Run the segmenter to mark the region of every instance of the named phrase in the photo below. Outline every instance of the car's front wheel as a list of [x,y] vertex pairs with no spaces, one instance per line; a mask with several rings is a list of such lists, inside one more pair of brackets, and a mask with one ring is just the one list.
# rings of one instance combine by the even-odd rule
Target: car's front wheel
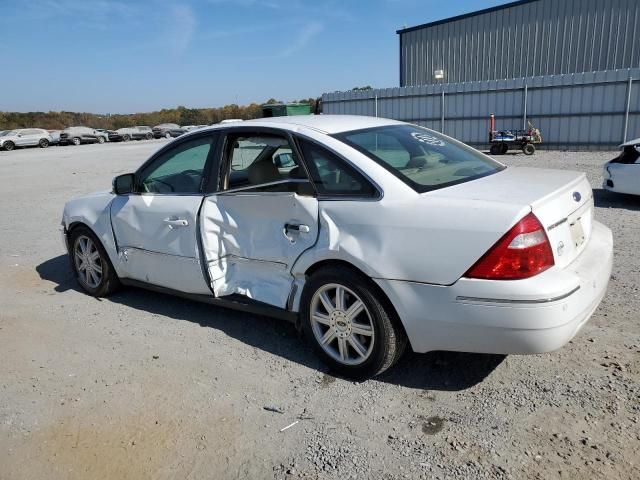
[[103,136],[99,136],[98,139],[98,143],[100,144],[104,144],[105,142],[105,138]]
[[307,337],[312,343],[315,349],[331,369],[344,376],[360,379],[372,377],[381,373],[394,364],[401,356],[406,345],[406,336],[394,313],[367,278],[350,269],[340,267],[320,270],[314,273],[308,280],[302,297],[301,312],[302,325]]
[[41,148],[47,148],[49,145],[50,144],[48,140],[46,139],[41,139],[39,142],[40,149]]
[[4,142],[3,147],[6,151],[11,151],[13,150],[15,146],[13,142],[9,141],[5,141],[7,142]]
[[69,240],[69,252],[71,263],[77,279],[81,287],[92,296],[101,297],[107,296],[113,292],[119,287],[120,283],[106,252],[100,242],[92,231],[82,225],[72,230]]
[[75,146],[77,146],[81,144],[81,142],[80,138],[76,137],[75,136],[72,140],[72,144]]

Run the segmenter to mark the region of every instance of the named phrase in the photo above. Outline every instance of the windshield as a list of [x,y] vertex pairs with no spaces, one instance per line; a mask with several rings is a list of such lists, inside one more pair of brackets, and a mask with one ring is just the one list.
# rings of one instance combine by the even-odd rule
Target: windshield
[[482,154],[469,146],[430,130],[412,125],[390,125],[387,126],[341,133],[334,136],[338,139],[355,148],[383,166],[418,192],[424,192],[461,183],[496,173],[506,167]]
[[0,136],[4,136],[15,135],[17,134],[17,130],[11,130],[7,131],[4,131],[0,133]]

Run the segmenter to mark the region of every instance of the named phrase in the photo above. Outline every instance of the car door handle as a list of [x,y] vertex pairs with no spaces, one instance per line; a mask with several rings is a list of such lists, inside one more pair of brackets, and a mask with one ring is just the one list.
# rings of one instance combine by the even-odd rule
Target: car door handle
[[175,228],[184,227],[188,226],[189,224],[187,220],[174,217],[169,217],[171,218],[164,219],[164,223],[168,225],[171,229]]
[[302,224],[292,224],[286,223],[284,226],[286,231],[295,231],[301,233],[308,233],[311,231],[310,230],[309,226]]

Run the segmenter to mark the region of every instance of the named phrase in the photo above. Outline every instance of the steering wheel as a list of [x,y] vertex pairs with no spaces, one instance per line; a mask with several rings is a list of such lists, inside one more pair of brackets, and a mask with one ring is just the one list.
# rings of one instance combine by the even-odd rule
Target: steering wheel
[[[170,192],[174,192],[174,187],[170,184],[161,180],[157,179],[152,179],[153,184],[154,183],[158,183],[164,185],[168,188]],[[143,182],[144,187],[146,192],[149,193],[162,193],[160,192],[154,192],[149,190],[149,185],[145,182]]]

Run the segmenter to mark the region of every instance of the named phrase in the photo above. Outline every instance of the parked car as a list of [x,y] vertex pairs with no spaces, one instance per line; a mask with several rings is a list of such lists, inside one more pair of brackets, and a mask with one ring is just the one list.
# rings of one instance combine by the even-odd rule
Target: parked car
[[[109,141],[109,136],[108,138],[109,130],[103,129],[95,129],[96,133],[104,138],[104,141]],[[102,143],[101,141],[100,143]]]
[[193,131],[154,153],[135,173],[116,176],[110,193],[94,194],[67,202],[61,224],[74,271],[81,287],[92,296],[107,296],[120,285],[137,285],[218,305],[285,318],[297,322],[324,361],[341,374],[361,378],[379,374],[397,361],[407,344],[416,352],[443,350],[505,354],[545,353],[562,347],[583,327],[604,296],[612,268],[612,235],[608,228],[594,220],[592,188],[583,172],[508,167],[449,137],[427,129],[396,121],[370,117],[323,115],[252,120]]
[[38,146],[42,148],[46,148],[50,145],[52,140],[50,135],[46,130],[38,128],[29,128],[25,129],[17,129],[8,131],[4,131],[0,137],[0,148],[9,151],[13,150],[16,147],[21,147]]
[[151,128],[147,126],[137,126],[135,127],[127,127],[119,129],[115,131],[111,131],[109,137],[110,141],[128,141],[132,140],[153,139],[153,133]]
[[51,136],[51,140],[50,144],[53,145],[58,145],[60,141],[60,138],[61,130],[48,130],[49,135]]
[[186,132],[190,132],[190,131],[198,129],[207,127],[209,125],[189,125],[188,126],[184,126],[180,127]]
[[610,191],[620,193],[636,195],[640,195],[640,137],[620,145],[621,151],[620,155],[606,164],[604,168],[604,179],[603,188]]
[[88,143],[105,143],[105,137],[94,129],[87,127],[79,126],[77,127],[69,127],[62,131],[60,135],[60,145],[78,145]]
[[185,130],[180,127],[179,125],[170,123],[162,124],[153,127],[152,131],[155,138],[168,138],[177,137],[185,133]]

